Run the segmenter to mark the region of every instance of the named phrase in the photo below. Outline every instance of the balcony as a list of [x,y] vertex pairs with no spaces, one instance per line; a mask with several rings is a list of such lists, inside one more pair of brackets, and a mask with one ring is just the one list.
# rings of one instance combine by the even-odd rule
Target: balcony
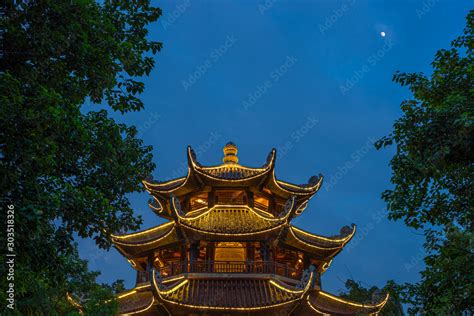
[[229,273],[244,274],[273,274],[293,279],[300,280],[302,271],[287,265],[271,261],[196,261],[192,262],[186,261],[169,264],[160,268],[160,275],[168,277],[185,273],[210,273],[217,274],[221,273],[225,274]]

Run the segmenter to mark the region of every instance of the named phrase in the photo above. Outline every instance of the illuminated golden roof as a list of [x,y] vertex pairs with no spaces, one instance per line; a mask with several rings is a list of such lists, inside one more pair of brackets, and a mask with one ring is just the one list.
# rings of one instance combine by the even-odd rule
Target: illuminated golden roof
[[145,251],[152,250],[159,247],[176,242],[179,240],[174,222],[170,222],[139,232],[120,236],[118,235],[111,235],[113,244],[125,255],[130,258],[140,254]]
[[282,214],[277,218],[266,216],[262,213],[247,206],[241,205],[217,205],[206,210],[196,215],[190,216],[185,214],[181,211],[179,201],[174,197],[171,198],[171,206],[176,214],[179,224],[185,227],[205,234],[218,235],[229,235],[233,236],[252,235],[280,228],[287,224],[289,216],[296,206],[294,198],[288,201]]
[[299,215],[304,209],[309,199],[320,189],[323,179],[322,175],[317,176],[313,176],[304,184],[294,184],[277,179],[275,175],[276,149],[274,149],[268,154],[266,162],[262,167],[247,167],[239,164],[236,154],[238,150],[236,145],[232,143],[228,143],[224,148],[225,155],[223,164],[212,166],[203,166],[197,161],[195,152],[189,145],[187,149],[188,163],[188,171],[187,175],[173,180],[162,182],[158,182],[148,179],[143,181],[145,188],[155,199],[149,205],[158,215],[169,218],[170,214],[167,204],[160,205],[160,202],[167,201],[172,194],[181,197],[196,191],[203,187],[217,188],[218,187],[233,188],[238,187],[253,188],[259,191],[265,190],[283,199],[287,199],[293,195],[297,195],[297,203],[300,205],[296,211],[291,217]]
[[340,234],[336,236],[326,237],[310,233],[291,225],[288,230],[286,238],[284,239],[284,243],[306,252],[314,254],[322,260],[327,261],[332,257],[334,257],[351,239],[355,235],[356,227],[353,223],[352,227],[346,226],[341,229]]
[[307,305],[306,309],[310,310],[317,315],[367,315],[375,315],[380,312],[389,299],[389,294],[385,295],[378,303],[370,304],[363,304],[344,299],[338,297],[322,291],[312,291],[305,301]]
[[155,300],[150,287],[148,283],[149,290],[145,290],[143,291],[135,289],[122,293],[116,297],[119,305],[119,309],[118,314],[120,315],[143,314],[148,311],[152,310]]
[[157,294],[157,299],[168,304],[191,309],[193,310],[231,312],[255,312],[268,310],[277,307],[281,307],[288,304],[297,303],[310,289],[313,284],[315,275],[313,271],[306,270],[302,280],[297,287],[288,285],[277,280],[269,279],[235,278],[229,279],[215,278],[205,279],[193,278],[189,279],[185,278],[178,281],[171,285],[165,286],[154,270],[153,273],[152,283]]
[[247,180],[264,175],[272,169],[275,159],[276,150],[274,148],[268,156],[265,165],[260,168],[256,168],[246,167],[238,164],[237,156],[231,154],[233,153],[237,154],[237,147],[233,145],[229,147],[227,146],[223,148],[226,155],[224,158],[224,164],[216,166],[211,166],[207,167],[203,166],[196,160],[196,156],[191,147],[188,147],[188,159],[190,162],[190,166],[192,170],[205,177],[209,177],[211,179],[229,181],[238,181]]

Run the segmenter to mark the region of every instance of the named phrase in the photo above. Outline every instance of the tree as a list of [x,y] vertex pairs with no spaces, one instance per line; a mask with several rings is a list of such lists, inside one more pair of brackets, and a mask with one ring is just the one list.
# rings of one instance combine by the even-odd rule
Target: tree
[[375,143],[378,149],[396,144],[396,153],[390,163],[393,172],[391,181],[395,187],[382,193],[382,197],[388,204],[389,218],[393,220],[403,220],[410,227],[423,231],[426,237],[425,269],[421,274],[421,281],[415,284],[407,284],[405,298],[412,304],[411,313],[436,314],[460,314],[464,312],[474,312],[472,271],[474,271],[473,245],[474,185],[474,65],[473,61],[474,37],[474,11],[470,11],[467,17],[467,24],[463,34],[453,41],[450,49],[438,51],[432,64],[433,72],[429,77],[421,73],[395,73],[394,81],[409,88],[415,99],[402,102],[403,116],[394,123],[394,132]]
[[347,299],[358,302],[367,302],[369,303],[377,300],[379,296],[388,293],[390,296],[388,301],[380,313],[381,316],[402,316],[404,315],[402,303],[400,296],[401,287],[391,280],[387,282],[385,286],[381,289],[375,286],[368,288],[363,287],[360,283],[355,281],[351,279],[348,279],[345,284],[346,291],[341,292],[340,296]]
[[[148,75],[154,66],[153,56],[161,49],[162,44],[148,39],[148,25],[159,18],[161,11],[145,0],[129,1],[46,1],[8,2],[0,21],[3,31],[4,47],[0,77],[1,104],[0,109],[0,159],[2,203],[15,205],[15,300],[18,314],[64,314],[70,309],[78,310],[67,300],[67,294],[79,299],[86,313],[94,314],[112,294],[111,288],[97,285],[95,281],[96,273],[88,271],[86,263],[78,257],[74,237],[93,238],[99,246],[106,249],[110,247],[110,233],[138,229],[142,219],[134,215],[127,197],[128,193],[143,190],[140,181],[154,170],[150,146],[145,146],[137,136],[136,128],[120,124],[110,118],[105,108],[122,113],[143,109],[139,94],[145,90],[140,78]],[[98,109],[87,112],[82,105],[90,101]],[[6,245],[5,234],[1,234],[0,242]],[[5,301],[5,291],[1,290],[0,298]],[[5,276],[5,268],[2,264],[0,274]],[[6,286],[6,279],[2,278],[2,285]]]

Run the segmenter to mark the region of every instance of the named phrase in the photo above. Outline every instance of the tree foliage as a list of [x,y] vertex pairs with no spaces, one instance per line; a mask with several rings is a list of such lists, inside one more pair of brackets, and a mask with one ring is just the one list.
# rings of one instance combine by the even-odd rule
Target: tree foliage
[[366,303],[377,302],[380,298],[381,295],[389,294],[390,296],[388,301],[380,313],[381,316],[403,316],[404,314],[400,296],[401,287],[391,280],[387,282],[383,288],[379,288],[375,286],[368,288],[363,287],[359,282],[350,279],[345,282],[345,291],[341,292],[339,296],[357,302],[362,302]]
[[396,144],[396,153],[390,162],[393,172],[391,181],[395,187],[382,193],[382,198],[388,203],[389,219],[402,220],[410,227],[423,231],[426,237],[425,247],[427,254],[425,261],[425,269],[421,274],[421,282],[406,286],[406,300],[412,304],[411,313],[436,314],[458,314],[469,311],[473,312],[474,305],[473,298],[473,259],[474,171],[474,66],[473,60],[474,38],[474,11],[470,11],[467,17],[467,24],[463,34],[453,41],[450,48],[438,50],[432,63],[433,71],[429,77],[421,73],[395,73],[394,81],[409,88],[413,95],[413,99],[405,101],[401,105],[403,116],[395,122],[393,133],[379,140],[376,144],[377,149]]
[[[104,107],[123,113],[143,109],[143,104],[138,95],[145,89],[140,78],[149,74],[154,66],[153,55],[161,49],[161,44],[148,39],[148,25],[159,18],[162,12],[147,1],[48,1],[9,2],[1,19],[5,49],[1,60],[0,87],[1,94],[0,121],[0,163],[2,200],[15,205],[15,240],[16,262],[15,281],[17,312],[23,314],[64,314],[72,305],[67,301],[66,292],[79,299],[86,311],[95,314],[98,302],[103,301],[112,294],[111,288],[99,286],[95,283],[96,273],[88,272],[86,263],[78,257],[74,237],[93,238],[99,246],[106,249],[110,247],[109,233],[138,229],[142,219],[134,216],[126,194],[142,190],[140,181],[153,171],[151,148],[138,139],[136,128],[118,123],[110,117]],[[83,103],[104,104],[86,113]],[[1,234],[0,241],[4,244],[5,235]],[[0,298],[4,300],[5,293],[3,289]]]

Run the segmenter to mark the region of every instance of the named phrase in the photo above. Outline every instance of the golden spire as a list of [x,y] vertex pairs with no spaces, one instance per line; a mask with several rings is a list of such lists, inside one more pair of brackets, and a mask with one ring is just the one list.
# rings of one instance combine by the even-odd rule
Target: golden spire
[[238,150],[237,146],[233,143],[232,142],[228,142],[224,147],[223,150],[224,154],[223,161],[225,164],[232,163],[233,165],[233,163],[237,164],[238,163],[238,159],[237,154]]

